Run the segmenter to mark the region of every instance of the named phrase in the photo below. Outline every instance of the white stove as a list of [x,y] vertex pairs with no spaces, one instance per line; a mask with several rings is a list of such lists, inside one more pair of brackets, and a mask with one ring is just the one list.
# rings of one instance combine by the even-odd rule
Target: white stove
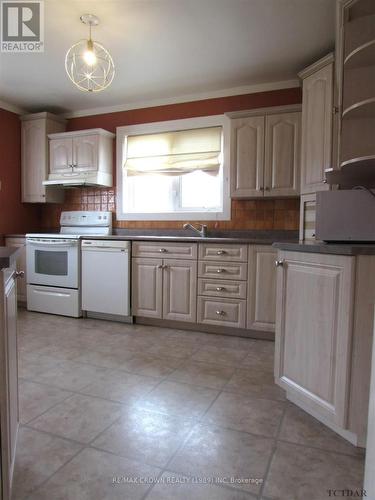
[[80,270],[81,260],[80,237],[85,236],[103,236],[112,234],[112,212],[86,211],[69,211],[60,213],[60,233],[32,233],[26,235],[27,273],[27,309],[29,310],[76,317],[81,317],[80,290]]

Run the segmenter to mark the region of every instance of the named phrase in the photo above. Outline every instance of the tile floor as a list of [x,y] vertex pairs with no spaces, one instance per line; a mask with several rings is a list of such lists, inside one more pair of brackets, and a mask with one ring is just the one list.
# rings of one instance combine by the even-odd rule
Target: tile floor
[[329,498],[328,489],[361,489],[363,474],[363,453],[352,446],[305,413],[286,401],[283,391],[273,383],[273,342],[134,325],[126,325],[95,320],[80,320],[20,311],[19,317],[20,418],[21,422],[17,451],[13,500],[118,500],[251,500],[323,500]]

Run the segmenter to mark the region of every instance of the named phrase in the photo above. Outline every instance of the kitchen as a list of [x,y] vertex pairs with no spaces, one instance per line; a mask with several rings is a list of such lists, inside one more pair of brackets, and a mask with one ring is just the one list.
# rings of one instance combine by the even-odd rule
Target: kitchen
[[[372,0],[251,0],[187,2],[162,0],[139,2],[32,2],[27,12],[15,2],[2,2],[2,16],[38,17],[40,42],[26,53],[14,52],[15,33],[6,39],[2,28],[0,115],[0,231],[2,235],[0,293],[1,373],[0,377],[1,499],[152,499],[185,498],[319,500],[333,496],[374,497],[371,413],[373,390],[370,386],[375,303],[374,166],[374,70],[375,8]],[[36,27],[26,18],[20,23],[32,31]]]

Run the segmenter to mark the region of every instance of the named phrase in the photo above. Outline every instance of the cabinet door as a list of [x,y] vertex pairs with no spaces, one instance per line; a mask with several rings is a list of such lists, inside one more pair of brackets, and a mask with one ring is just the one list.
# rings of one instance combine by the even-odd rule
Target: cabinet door
[[277,259],[283,263],[278,267],[277,286],[276,336],[275,357],[275,381],[287,391],[289,399],[322,420],[346,428],[349,387],[352,310],[354,279],[354,257],[332,255],[279,252]]
[[80,171],[98,171],[98,159],[99,135],[89,135],[87,136],[81,136],[73,138],[73,159],[74,169]]
[[46,193],[46,189],[43,185],[43,181],[47,179],[48,174],[47,169],[47,149],[46,122],[43,118],[22,122],[22,202],[30,202],[32,203],[45,202]]
[[2,384],[1,391],[1,466],[3,493],[3,498],[10,498],[14,467],[17,435],[19,422],[18,405],[18,376],[17,353],[17,310],[16,287],[14,278],[10,278],[5,285],[4,272],[1,272],[1,278],[2,282],[0,294],[2,301],[1,307],[2,311],[1,332],[1,353],[2,358],[1,367],[1,380]]
[[270,246],[261,246],[249,245],[248,285],[247,328],[249,329],[273,332],[275,328],[276,302],[276,272],[275,261],[278,253]]
[[325,176],[324,170],[331,167],[332,140],[333,80],[333,63],[324,67],[315,73],[304,79],[303,84],[302,131],[301,183],[301,194],[314,193],[319,190],[327,190],[329,186],[323,183]]
[[299,195],[300,185],[300,132],[301,112],[295,112],[266,116],[266,123],[265,156],[264,182],[265,196],[269,197],[284,196],[295,196]]
[[162,259],[157,259],[133,258],[132,261],[132,314],[136,316],[140,316],[156,318],[162,318]]
[[165,259],[163,262],[164,266],[163,277],[163,319],[174,320],[189,322],[196,322],[197,283],[197,262],[188,260],[177,260]]
[[231,195],[233,198],[250,197],[263,197],[263,178],[264,156],[264,135],[265,119],[263,115],[256,117],[252,117],[233,119],[231,126]]
[[72,138],[64,138],[62,139],[50,139],[50,173],[58,174],[72,171],[71,167],[73,163],[72,154]]
[[16,268],[17,266],[17,271],[22,271],[25,273],[23,278],[20,277],[17,281],[17,298],[19,302],[26,302],[26,249],[26,243],[25,238],[6,238],[6,247],[15,247],[20,248],[17,259]]

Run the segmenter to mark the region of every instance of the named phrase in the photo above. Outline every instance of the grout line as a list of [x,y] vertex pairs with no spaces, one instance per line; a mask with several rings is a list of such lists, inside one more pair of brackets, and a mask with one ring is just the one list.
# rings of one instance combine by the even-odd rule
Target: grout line
[[275,438],[274,446],[269,458],[264,474],[263,482],[260,489],[258,497],[259,500],[261,500],[263,495],[264,490],[272,462],[274,456],[277,448],[277,443],[285,417],[287,410],[287,406],[286,404],[279,423],[279,425],[276,433]]

